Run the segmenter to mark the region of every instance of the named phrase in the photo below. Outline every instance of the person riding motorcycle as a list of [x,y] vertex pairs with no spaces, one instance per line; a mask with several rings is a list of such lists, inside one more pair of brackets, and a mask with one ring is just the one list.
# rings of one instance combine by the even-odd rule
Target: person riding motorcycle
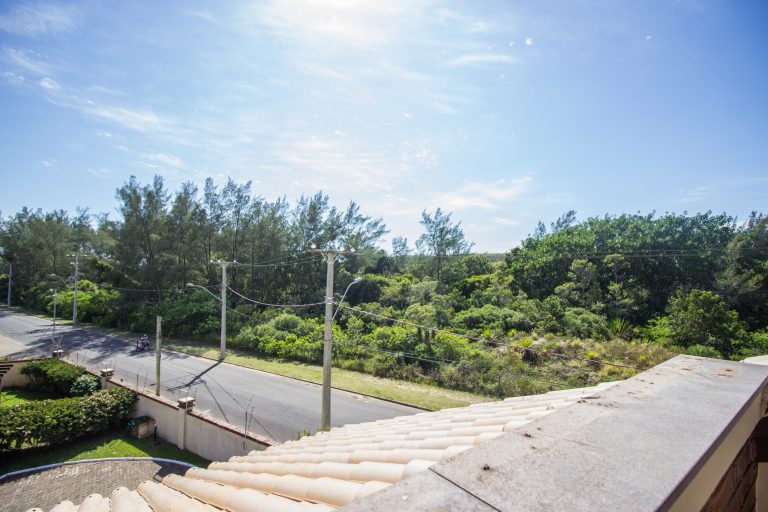
[[149,348],[149,340],[147,335],[146,334],[137,340],[137,349],[140,350],[144,350]]

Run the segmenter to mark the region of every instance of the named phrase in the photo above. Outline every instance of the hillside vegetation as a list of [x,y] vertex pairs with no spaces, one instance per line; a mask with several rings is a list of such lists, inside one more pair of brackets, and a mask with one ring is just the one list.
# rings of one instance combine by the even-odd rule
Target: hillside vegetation
[[0,221],[0,250],[5,260],[13,263],[13,302],[40,310],[53,311],[51,288],[59,288],[58,315],[71,316],[73,286],[50,276],[72,274],[70,253],[79,252],[78,317],[83,321],[140,332],[153,332],[156,315],[163,315],[165,335],[205,340],[218,338],[220,268],[213,260],[238,261],[227,267],[230,343],[263,356],[319,364],[322,354],[325,259],[309,248],[334,248],[348,251],[336,264],[336,301],[348,289],[334,323],[334,365],[387,377],[500,396],[523,394],[624,378],[682,352],[712,357],[737,358],[768,352],[768,218],[758,212],[742,223],[723,213],[604,216],[578,221],[570,211],[547,228],[541,223],[523,243],[502,256],[473,254],[459,223],[440,209],[422,214],[423,235],[413,245],[396,235],[389,252],[378,247],[387,230],[382,219],[366,217],[354,203],[338,210],[322,192],[291,205],[282,199],[271,202],[252,194],[250,184],[217,186],[209,179],[201,192],[190,182],[171,195],[158,177],[146,186],[132,178],[117,191],[120,219],[59,211],[23,210]]

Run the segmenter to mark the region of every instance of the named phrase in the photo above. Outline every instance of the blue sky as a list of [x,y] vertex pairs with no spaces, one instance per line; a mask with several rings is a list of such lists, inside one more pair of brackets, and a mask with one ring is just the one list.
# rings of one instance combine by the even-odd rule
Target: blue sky
[[62,3],[4,0],[0,5],[0,207],[5,217],[25,206],[47,210],[84,207],[116,217],[114,191],[133,174],[146,184],[159,173],[174,192],[183,181],[252,181],[254,192],[270,200],[284,196],[291,201],[321,189],[340,207],[354,199],[366,214],[383,217],[393,236],[419,237],[421,210],[450,210],[480,251],[507,251],[533,230],[539,218],[548,224],[570,208],[581,218],[608,213],[725,211],[742,219],[768,202],[768,2],[711,0],[644,1],[491,1],[325,0],[116,2],[93,0]]

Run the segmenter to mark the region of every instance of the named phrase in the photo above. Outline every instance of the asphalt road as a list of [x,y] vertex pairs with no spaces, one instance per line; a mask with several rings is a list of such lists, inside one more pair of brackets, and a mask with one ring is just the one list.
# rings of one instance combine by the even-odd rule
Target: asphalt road
[[[247,431],[279,441],[295,439],[302,430],[315,431],[320,422],[321,386],[263,372],[171,351],[163,350],[161,354],[161,395],[174,401],[180,396],[195,396],[197,400],[196,408],[233,425],[243,428],[247,426]],[[141,387],[155,389],[155,352],[136,352],[135,341],[90,330],[57,325],[56,335],[69,360],[96,371],[105,366],[115,369],[116,378]],[[52,325],[50,321],[2,309],[0,313],[0,357],[9,355],[14,359],[50,355],[53,348]],[[337,426],[417,413],[417,409],[334,389],[332,393],[332,425]]]

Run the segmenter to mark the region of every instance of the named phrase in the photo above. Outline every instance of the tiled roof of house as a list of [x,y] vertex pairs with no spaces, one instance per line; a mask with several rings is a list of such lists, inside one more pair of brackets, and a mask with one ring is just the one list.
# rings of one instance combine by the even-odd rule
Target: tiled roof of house
[[243,456],[232,457],[226,462],[212,462],[207,469],[192,468],[184,476],[169,475],[160,483],[146,480],[134,491],[119,487],[107,498],[94,493],[77,506],[67,500],[53,507],[50,512],[211,512],[220,510],[235,511],[319,511],[334,510],[362,497],[376,492],[485,441],[500,436],[609,387],[611,382],[594,387],[556,391],[541,395],[509,398],[501,401],[345,426]]

